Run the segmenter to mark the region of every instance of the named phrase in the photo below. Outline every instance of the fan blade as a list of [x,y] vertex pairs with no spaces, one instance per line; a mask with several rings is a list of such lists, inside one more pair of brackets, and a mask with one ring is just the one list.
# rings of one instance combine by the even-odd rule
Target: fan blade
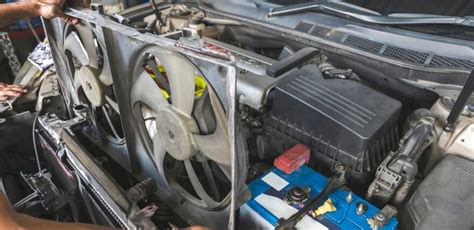
[[210,192],[211,190],[214,199],[217,200],[219,199],[220,195],[213,173],[208,161],[206,160],[204,160],[200,162],[202,166],[204,173],[207,179],[208,185],[210,188]]
[[95,43],[95,40],[94,35],[90,27],[87,26],[81,23],[75,26],[76,30],[77,29],[83,45],[87,54],[89,58],[89,60],[88,65],[89,65],[97,69],[98,69],[99,65],[98,60],[99,60],[97,50],[98,46],[99,45]]
[[117,128],[116,130],[115,126],[112,121],[105,107],[101,107],[102,109],[103,114],[105,117],[109,126],[109,127],[113,134],[115,138],[120,139],[122,138],[118,135]]
[[[77,93],[78,91],[78,90],[81,86],[82,88],[82,85],[81,78],[76,76],[74,78],[74,87]],[[76,75],[77,73],[77,68],[75,73]]]
[[228,132],[226,124],[225,112],[212,88],[209,87],[208,90],[211,102],[212,108],[214,112],[216,120],[216,129],[213,134],[209,135],[204,135],[194,134],[193,136],[196,147],[205,155],[209,158],[217,162],[227,166],[231,166],[231,162],[230,158],[231,154],[230,144],[228,140]]
[[227,179],[231,180],[231,166],[224,165],[220,164],[218,164],[218,166],[223,173],[226,177]]
[[[82,40],[82,42],[87,53],[89,58],[89,65],[97,69],[99,68],[99,57],[97,51],[101,45],[94,43],[99,40],[95,39],[95,37],[91,29],[87,26],[83,24],[78,24],[76,27]],[[103,67],[101,73],[98,78],[104,86],[109,86],[113,84],[113,81],[108,58],[107,58],[106,54],[103,54],[104,58],[103,59]]]
[[112,74],[110,68],[110,64],[108,59],[106,55],[105,54],[103,59],[104,61],[102,70],[98,78],[104,86],[109,86],[113,84]]
[[192,165],[191,161],[188,159],[184,161],[186,171],[190,180],[194,190],[196,193],[208,207],[214,207],[218,205],[219,203],[213,200],[208,194],[202,185]]
[[153,59],[149,59],[147,62],[148,65],[151,69],[156,78],[165,91],[169,92],[171,91],[168,83],[163,75],[158,69],[157,64],[154,58]]
[[157,112],[162,108],[169,105],[168,101],[164,97],[161,90],[153,79],[149,75],[146,71],[143,71],[134,83],[132,88],[131,95],[132,103],[133,105],[139,102],[143,102],[149,107],[156,112]]
[[[228,138],[228,131],[226,123],[226,114],[224,109],[220,103],[218,97],[212,88],[209,85],[208,90],[210,99],[212,107],[212,109],[214,112],[216,120],[216,131],[218,132],[222,132],[222,133],[227,140]],[[220,128],[221,130],[218,129]]]
[[170,83],[171,93],[171,98],[172,106],[184,114],[190,117],[192,112],[194,102],[195,82],[195,72],[194,66],[181,55],[173,52],[166,52],[166,57],[162,52],[158,57],[161,63],[165,68]]
[[203,154],[215,162],[229,166],[231,165],[230,154],[230,147],[228,141],[221,136],[226,134],[220,132],[216,132],[210,135],[204,135],[194,134],[193,136],[195,145],[200,151]]
[[[166,154],[166,150],[163,146],[157,134],[156,133],[152,140],[153,142],[153,148],[154,156],[153,158],[155,162],[156,168],[157,166],[158,171],[162,178],[165,178],[164,169],[164,158]],[[163,180],[167,183],[168,183],[167,180]]]
[[74,57],[76,57],[79,62],[84,66],[88,65],[90,61],[88,54],[87,56],[87,51],[83,45],[79,37],[76,32],[71,32],[67,37],[65,41],[65,49],[70,51]]
[[120,115],[120,111],[119,108],[118,103],[113,100],[113,99],[106,95],[105,94],[105,98],[107,102],[112,108],[116,113]]

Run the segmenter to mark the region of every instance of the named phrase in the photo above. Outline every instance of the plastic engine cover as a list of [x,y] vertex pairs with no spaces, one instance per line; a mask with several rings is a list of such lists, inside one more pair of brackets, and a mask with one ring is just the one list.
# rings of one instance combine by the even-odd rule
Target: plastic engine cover
[[[323,176],[306,166],[303,166],[290,174],[286,174],[279,169],[275,168],[249,184],[252,197],[246,204],[241,207],[240,217],[241,219],[241,229],[271,229],[277,226],[277,222],[279,218],[287,218],[303,207],[303,205],[320,193],[326,184],[327,178]],[[381,210],[356,195],[352,193],[352,201],[347,201],[346,198],[349,192],[343,189],[339,189],[328,196],[336,208],[336,211],[326,213],[315,218],[307,214],[296,226],[297,229],[371,229],[368,220]],[[287,191],[297,186],[309,189],[308,199],[301,204],[289,204],[285,201]],[[398,224],[396,218],[392,218],[387,224],[379,229],[396,229]],[[366,211],[359,216],[356,212],[356,207],[359,202],[364,202],[367,206]]]
[[375,170],[382,160],[386,157],[390,150],[394,148],[398,142],[397,124],[402,103],[390,97],[376,91],[354,80],[336,79],[324,79],[317,68],[309,65],[296,71],[278,83],[274,95],[272,112],[269,126],[299,142],[307,145],[313,150],[311,158],[326,166],[340,164],[347,166],[351,173],[367,173]]

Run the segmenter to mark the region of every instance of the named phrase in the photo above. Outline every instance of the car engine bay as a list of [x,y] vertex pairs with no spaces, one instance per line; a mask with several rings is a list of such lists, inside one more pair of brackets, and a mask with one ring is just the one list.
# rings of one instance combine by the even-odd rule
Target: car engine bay
[[[43,20],[56,70],[45,72],[35,107],[36,115],[27,119],[33,122],[33,136],[39,171],[20,174],[35,198],[21,199],[15,208],[35,215],[67,222],[83,222],[128,229],[164,229],[201,225],[216,229],[232,228],[241,229],[397,229],[469,229],[473,227],[474,149],[474,73],[425,66],[407,72],[428,76],[431,72],[448,77],[452,74],[466,83],[420,80],[393,76],[401,65],[357,55],[346,50],[309,45],[309,41],[256,23],[250,23],[195,2],[178,4],[150,2],[113,15],[104,14],[102,5],[93,4],[91,9],[71,9],[67,14],[81,19],[78,25],[67,24],[58,19]],[[371,66],[385,71],[372,71]]]

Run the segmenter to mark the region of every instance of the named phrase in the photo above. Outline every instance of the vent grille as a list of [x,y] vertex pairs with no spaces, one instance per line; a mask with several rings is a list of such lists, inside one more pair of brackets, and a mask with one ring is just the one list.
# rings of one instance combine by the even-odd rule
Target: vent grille
[[425,60],[428,58],[429,54],[412,50],[410,50],[398,47],[392,46],[387,46],[387,47],[383,53],[383,55],[389,57],[397,59],[414,63],[419,64],[424,64]]
[[318,26],[316,24],[310,34],[319,37],[324,38],[331,41],[340,42],[345,35],[345,33],[332,29],[324,27]]
[[[330,28],[321,26],[308,22],[300,21],[295,28],[298,31],[322,38],[323,39],[339,43],[343,43],[348,46],[371,53],[380,54],[386,57],[416,64],[434,67],[453,68],[470,70],[474,69],[474,62],[469,60],[454,58],[438,55],[434,55],[430,62],[428,59],[429,53],[422,52],[389,45],[382,51],[385,44],[365,38],[354,35],[348,35],[344,42],[343,39],[346,35],[346,33]],[[429,64],[424,64],[429,62]]]
[[331,41],[335,41],[340,42],[345,35],[345,33],[339,31],[333,30],[331,31],[327,34],[326,38]]
[[299,22],[295,29],[301,32],[308,33],[311,29],[313,26],[313,24],[301,21],[302,22]]
[[368,39],[362,38],[357,36],[349,35],[345,41],[346,44],[352,47],[359,48],[366,51],[374,53],[378,53],[383,46],[383,43],[372,41]]
[[323,38],[327,36],[331,31],[331,29],[329,28],[318,26],[316,25],[312,31],[311,32],[312,35],[320,37],[324,37]]
[[474,69],[474,62],[472,61],[447,57],[444,56],[434,55],[433,58],[430,63],[431,66],[444,67],[454,67],[468,69]]

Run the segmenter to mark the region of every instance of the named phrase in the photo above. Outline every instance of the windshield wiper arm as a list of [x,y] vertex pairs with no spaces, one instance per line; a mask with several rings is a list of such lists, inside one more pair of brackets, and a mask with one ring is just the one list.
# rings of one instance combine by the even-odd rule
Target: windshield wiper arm
[[365,22],[384,25],[408,25],[431,24],[444,24],[474,27],[474,17],[470,16],[463,17],[421,14],[404,14],[400,13],[386,16],[380,15],[379,13],[351,4],[344,2],[337,2],[327,1],[329,2],[317,3],[304,3],[274,8],[271,8],[267,16],[272,17],[295,14],[310,11],[317,11],[341,17],[359,20]]

